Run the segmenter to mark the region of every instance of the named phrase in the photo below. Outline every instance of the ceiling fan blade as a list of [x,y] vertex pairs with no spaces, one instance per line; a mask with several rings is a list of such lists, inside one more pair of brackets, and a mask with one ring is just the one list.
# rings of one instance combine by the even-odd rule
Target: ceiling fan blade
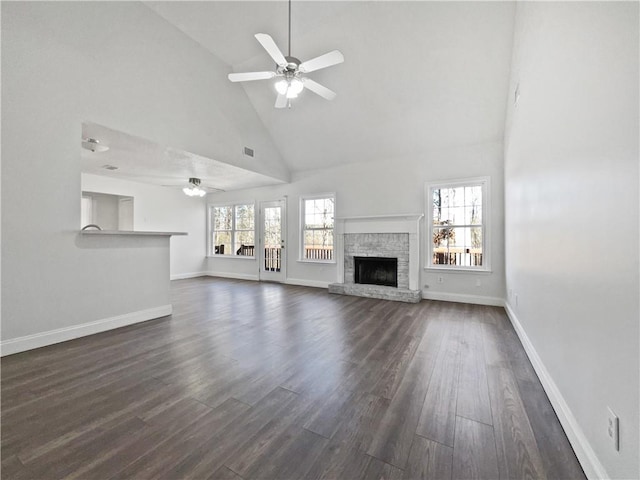
[[333,100],[337,95],[336,93],[320,84],[308,78],[303,78],[304,87],[310,90],[320,96],[328,100]]
[[200,187],[202,188],[209,193],[214,193],[225,192],[225,190],[219,188],[208,186],[205,185]]
[[279,94],[276,99],[275,106],[275,108],[284,108],[287,106],[288,100],[286,96],[287,95],[281,95]]
[[232,82],[237,82],[250,81],[257,80],[270,79],[276,76],[275,72],[264,71],[262,72],[256,72],[234,73],[230,73],[227,78]]
[[285,67],[288,63],[284,56],[273,40],[268,34],[259,33],[255,34],[255,38],[260,42],[263,47],[276,63],[278,66]]
[[339,50],[335,50],[315,58],[302,63],[299,67],[300,71],[307,73],[324,68],[338,64],[344,62],[344,56]]

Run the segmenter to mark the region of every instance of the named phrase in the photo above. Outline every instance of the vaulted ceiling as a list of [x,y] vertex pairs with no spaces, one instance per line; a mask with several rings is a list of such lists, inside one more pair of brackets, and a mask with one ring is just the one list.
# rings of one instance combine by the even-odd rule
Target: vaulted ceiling
[[[292,55],[303,61],[338,48],[346,59],[342,64],[309,74],[311,78],[335,91],[339,95],[331,102],[305,90],[289,109],[275,109],[273,80],[225,84],[227,89],[243,89],[291,171],[317,169],[350,162],[387,160],[471,144],[503,141],[513,30],[514,2],[377,2],[293,1],[292,8]],[[229,65],[229,72],[273,70],[275,65],[254,37],[255,33],[269,33],[286,55],[287,47],[287,3],[282,1],[252,2],[144,2],[149,8]]]

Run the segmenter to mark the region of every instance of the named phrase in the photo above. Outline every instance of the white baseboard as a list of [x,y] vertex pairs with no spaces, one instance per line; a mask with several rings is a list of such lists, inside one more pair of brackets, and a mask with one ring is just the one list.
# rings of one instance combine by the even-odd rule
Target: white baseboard
[[0,342],[0,356],[5,356],[66,341],[141,322],[165,316],[172,314],[172,304],[161,306],[112,317],[95,321],[40,333],[6,340]]
[[227,278],[244,280],[255,281],[259,280],[258,274],[242,274],[231,272],[216,272],[211,271],[203,273],[203,275],[215,277]]
[[504,306],[504,298],[490,297],[476,295],[439,292],[432,292],[422,289],[422,299],[464,303],[477,304],[482,305],[497,306],[501,307]]
[[[201,274],[203,275],[215,277],[236,279],[254,281],[259,281],[259,276],[255,274],[241,274],[229,272],[210,272],[212,271]],[[328,289],[329,282],[311,280],[301,279],[296,279],[288,278],[283,282],[284,284],[305,286]]]
[[509,303],[505,301],[504,306],[510,320],[537,374],[576,455],[588,479],[605,479],[610,478],[591,446],[561,393],[542,361]]
[[303,286],[314,287],[319,288],[328,289],[329,283],[331,282],[311,280],[289,278],[284,281],[285,284]]
[[190,273],[178,274],[170,275],[170,280],[176,280],[194,278],[205,276],[209,275],[208,274],[207,272],[194,272]]

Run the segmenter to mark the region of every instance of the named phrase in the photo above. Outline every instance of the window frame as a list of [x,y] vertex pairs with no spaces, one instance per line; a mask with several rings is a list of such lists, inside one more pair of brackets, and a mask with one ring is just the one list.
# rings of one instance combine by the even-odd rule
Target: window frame
[[[222,258],[232,258],[248,260],[255,260],[257,257],[255,253],[257,250],[256,239],[257,241],[256,225],[257,217],[255,200],[248,202],[234,202],[212,203],[208,204],[207,213],[207,257]],[[236,254],[235,249],[231,255],[223,254],[216,254],[214,248],[215,223],[213,217],[213,211],[215,208],[228,207],[232,207],[232,230],[222,230],[231,232],[231,244],[235,246],[236,240],[236,233],[239,231],[244,232],[252,230],[236,229],[236,206],[253,206],[253,220],[254,226],[253,230],[254,236],[254,255],[240,255]]]
[[[335,231],[336,227],[335,223],[336,215],[336,196],[335,192],[327,192],[325,193],[305,195],[301,195],[299,201],[299,249],[298,262],[314,264],[336,264],[335,235]],[[305,203],[307,200],[328,199],[330,198],[333,200],[334,205],[333,220],[333,226],[331,230],[333,231],[333,257],[331,260],[313,259],[304,258],[305,246],[304,238],[305,230],[305,216],[306,212],[305,207]]]
[[[491,188],[489,175],[480,177],[476,177],[429,182],[425,183],[425,207],[426,229],[425,264],[424,269],[439,271],[473,273],[492,273],[491,263]],[[483,266],[475,266],[443,265],[433,264],[433,234],[434,230],[433,219],[433,191],[437,189],[464,187],[480,186],[482,190],[482,221],[480,225],[482,229],[482,246]],[[470,227],[471,225],[462,225],[455,225],[461,227]]]

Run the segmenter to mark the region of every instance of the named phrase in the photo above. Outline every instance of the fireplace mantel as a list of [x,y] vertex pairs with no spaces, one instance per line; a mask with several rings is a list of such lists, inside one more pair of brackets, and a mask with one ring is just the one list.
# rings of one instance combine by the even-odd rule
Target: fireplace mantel
[[417,214],[393,214],[381,215],[359,216],[336,217],[335,221],[344,221],[348,220],[353,221],[357,221],[361,220],[368,221],[379,219],[398,219],[415,220],[419,220],[425,215],[421,213]]
[[392,233],[407,234],[409,238],[409,291],[419,291],[419,281],[420,265],[419,256],[420,246],[419,242],[420,222],[424,214],[399,214],[364,216],[336,217],[335,222],[335,245],[337,268],[337,281],[339,285],[345,283],[345,258],[344,247],[345,235],[354,234],[383,234]]
[[424,214],[397,214],[393,215],[357,216],[345,217],[335,217],[335,228],[338,235],[349,233],[413,233],[418,234],[419,230],[419,221],[423,218]]

